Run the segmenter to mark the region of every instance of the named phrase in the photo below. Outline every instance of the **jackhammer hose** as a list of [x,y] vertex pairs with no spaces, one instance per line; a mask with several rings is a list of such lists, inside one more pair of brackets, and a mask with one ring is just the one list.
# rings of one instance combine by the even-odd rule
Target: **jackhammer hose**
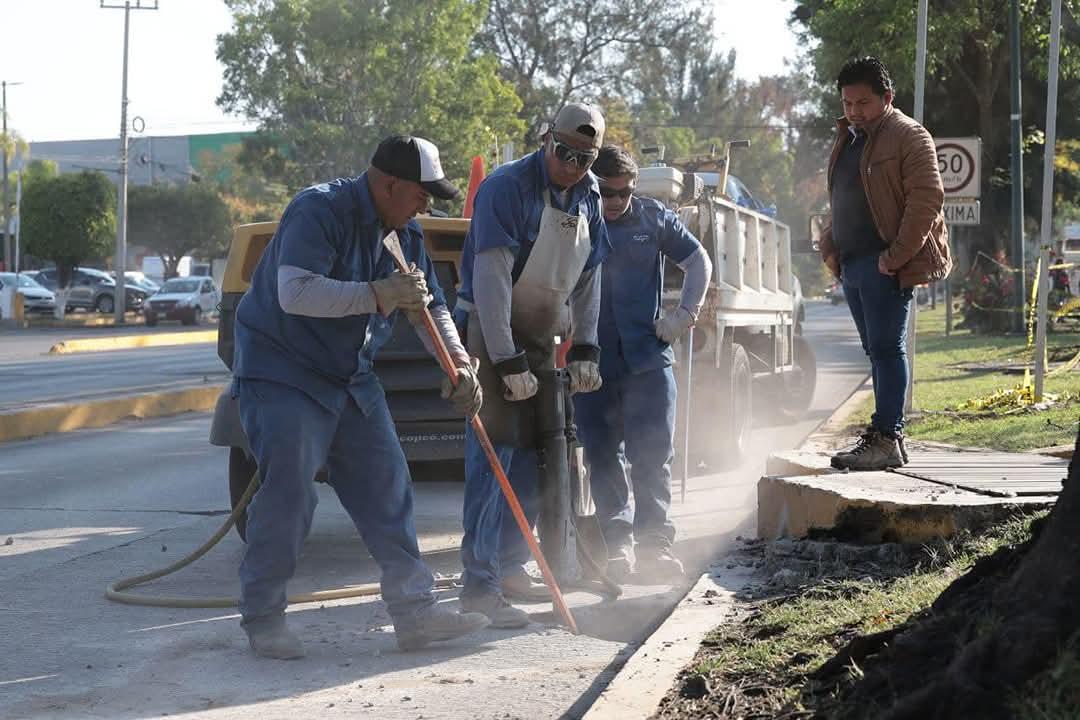
[[[257,469],[245,491],[222,526],[202,546],[183,558],[164,568],[140,575],[118,580],[107,587],[105,595],[109,600],[126,604],[157,607],[188,608],[235,608],[238,604],[238,598],[228,597],[213,597],[147,596],[124,592],[129,589],[172,574],[195,562],[212,549],[229,531],[235,524],[237,519],[246,509],[259,486],[259,479]],[[288,604],[299,604],[377,595],[382,592],[379,582],[334,589],[304,593],[288,597]],[[439,589],[453,588],[455,578],[442,578],[435,581],[435,587]]]

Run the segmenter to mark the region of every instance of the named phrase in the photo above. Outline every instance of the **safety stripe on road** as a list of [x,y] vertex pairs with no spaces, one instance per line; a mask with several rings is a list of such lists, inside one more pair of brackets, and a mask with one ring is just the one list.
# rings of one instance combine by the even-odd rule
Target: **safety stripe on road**
[[111,350],[210,343],[217,342],[217,330],[191,332],[161,333],[93,338],[83,338],[64,341],[53,345],[48,354],[64,354],[78,352],[103,351]]
[[10,441],[27,439],[47,434],[103,427],[125,419],[143,419],[173,415],[188,412],[204,412],[212,410],[225,386],[221,384],[206,384],[177,390],[131,394],[83,402],[44,404],[32,408],[0,413],[0,443]]

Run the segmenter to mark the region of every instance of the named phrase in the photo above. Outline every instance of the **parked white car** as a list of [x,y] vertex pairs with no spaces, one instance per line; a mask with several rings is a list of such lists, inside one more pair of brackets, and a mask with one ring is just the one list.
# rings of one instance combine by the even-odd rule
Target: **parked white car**
[[31,312],[52,313],[55,308],[55,297],[54,293],[26,274],[20,273],[0,272],[0,289],[7,287],[15,287],[17,292],[23,297],[23,305],[25,312]]
[[201,323],[204,317],[215,314],[220,300],[220,295],[211,278],[205,277],[184,277],[168,279],[156,293],[150,296],[144,308],[145,323],[149,326],[157,325],[160,320],[178,320],[185,325],[196,325]]

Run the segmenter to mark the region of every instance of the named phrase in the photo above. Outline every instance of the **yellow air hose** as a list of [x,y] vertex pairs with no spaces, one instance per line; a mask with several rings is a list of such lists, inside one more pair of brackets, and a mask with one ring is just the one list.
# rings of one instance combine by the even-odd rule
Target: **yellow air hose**
[[[257,470],[244,493],[222,526],[200,547],[185,557],[164,568],[140,575],[115,581],[107,587],[105,595],[109,600],[126,604],[157,607],[188,608],[236,608],[239,598],[225,597],[147,596],[124,592],[132,588],[172,574],[193,563],[212,549],[229,531],[246,508],[259,486]],[[288,604],[299,604],[377,595],[382,592],[378,582],[299,594],[288,597]],[[435,587],[440,589],[453,588],[456,578],[440,578],[435,581]]]

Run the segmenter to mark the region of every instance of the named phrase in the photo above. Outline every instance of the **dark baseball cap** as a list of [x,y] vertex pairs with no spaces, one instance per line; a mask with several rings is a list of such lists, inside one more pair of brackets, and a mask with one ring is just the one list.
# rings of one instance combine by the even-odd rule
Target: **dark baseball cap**
[[438,148],[426,139],[405,135],[393,135],[383,140],[379,145],[371,161],[372,166],[394,177],[418,183],[428,192],[435,197],[446,200],[454,199],[460,194],[459,190],[447,180],[441,166]]

